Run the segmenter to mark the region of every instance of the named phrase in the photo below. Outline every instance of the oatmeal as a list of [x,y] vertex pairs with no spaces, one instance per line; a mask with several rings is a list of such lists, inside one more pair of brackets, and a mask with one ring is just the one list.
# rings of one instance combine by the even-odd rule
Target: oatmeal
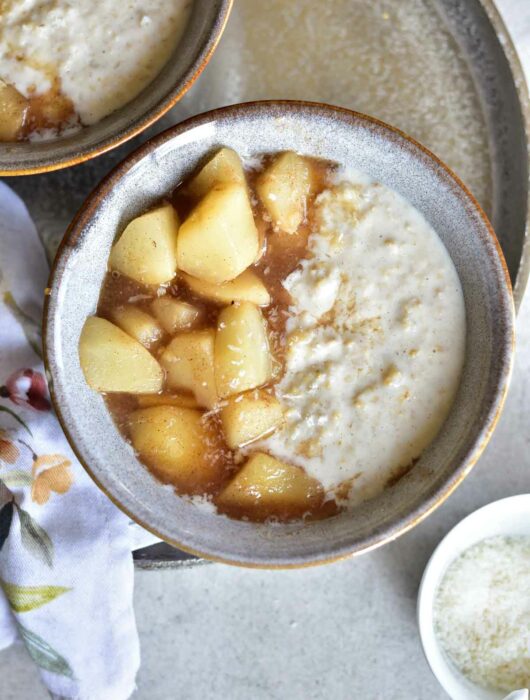
[[140,459],[160,481],[172,485],[179,495],[215,506],[221,514],[256,521],[327,517],[378,494],[408,471],[438,433],[454,399],[464,359],[465,311],[460,283],[448,253],[427,221],[397,193],[356,173],[291,152],[262,156],[246,168],[236,152],[223,147],[192,177],[155,208],[132,220],[115,240],[96,315],[86,320],[79,344],[80,362],[89,386],[102,393],[119,430]]
[[[0,80],[13,88],[26,100],[26,116],[17,133],[18,138],[34,134],[47,135],[46,130],[56,135],[58,130],[93,124],[127,103],[149,84],[164,66],[182,35],[188,19],[191,0],[127,0],[117,3],[112,0],[101,0],[96,4],[83,0],[2,0],[0,19]],[[43,118],[36,99],[57,103],[58,95],[70,108],[53,117]],[[3,95],[0,90],[0,110]]]
[[459,280],[449,255],[435,232],[418,211],[395,192],[352,173],[336,175],[337,183],[317,197],[315,205],[317,225],[309,240],[309,256],[283,283],[294,299],[286,329],[288,346],[285,375],[276,388],[276,394],[285,407],[285,425],[261,446],[284,459],[302,460],[305,469],[339,500],[353,504],[381,491],[385,484],[408,469],[437,434],[452,404],[463,364],[465,339],[465,309]]

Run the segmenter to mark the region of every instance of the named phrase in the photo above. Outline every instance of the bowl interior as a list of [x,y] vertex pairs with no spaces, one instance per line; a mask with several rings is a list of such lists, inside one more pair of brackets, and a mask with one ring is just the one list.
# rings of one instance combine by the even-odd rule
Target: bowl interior
[[524,494],[491,503],[476,511],[457,524],[442,541],[433,554],[426,568],[421,584],[418,599],[418,619],[421,639],[426,657],[433,672],[452,700],[500,700],[505,697],[505,693],[480,687],[468,680],[454,665],[447,656],[439,643],[434,631],[433,608],[435,594],[450,564],[464,551],[475,544],[490,537],[523,535],[530,536],[530,495]]
[[[250,104],[227,108],[203,115],[164,132],[126,159],[93,193],[70,228],[56,259],[47,306],[45,345],[55,403],[64,428],[83,463],[104,490],[136,520],[170,542],[189,551],[235,563],[269,566],[289,566],[320,562],[377,546],[411,527],[442,501],[467,473],[489,437],[502,403],[510,372],[513,337],[513,307],[507,274],[495,239],[483,214],[443,165],[415,143],[385,125],[358,114],[321,105],[276,102]],[[289,149],[355,167],[402,194],[425,215],[443,240],[455,264],[463,286],[467,318],[467,358],[455,404],[441,432],[410,473],[378,497],[360,506],[357,510],[324,521],[275,526],[234,521],[196,507],[174,495],[170,488],[160,485],[138,461],[130,445],[123,440],[114,425],[101,396],[87,388],[76,351],[83,322],[95,311],[112,241],[125,224],[179,184],[205,155],[219,145],[229,145],[245,156]]]
[[187,26],[170,59],[157,77],[133,100],[97,123],[64,138],[47,141],[6,143],[0,143],[0,174],[24,174],[63,167],[79,162],[112,148],[145,128],[165,112],[178,99],[185,93],[207,62],[221,34],[233,0],[194,0]]

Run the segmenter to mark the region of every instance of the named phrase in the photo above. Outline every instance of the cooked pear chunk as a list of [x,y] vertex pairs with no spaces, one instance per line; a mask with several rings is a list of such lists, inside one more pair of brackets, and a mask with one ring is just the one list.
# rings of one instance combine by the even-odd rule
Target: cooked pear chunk
[[219,508],[237,516],[245,516],[255,520],[262,520],[268,517],[295,518],[316,510],[321,506],[324,498],[324,492],[320,482],[311,477],[302,469],[276,459],[265,453],[258,452],[252,455],[243,467],[221,492],[216,501]]
[[189,394],[182,394],[171,392],[173,393],[151,394],[142,394],[137,396],[137,403],[140,408],[146,408],[154,406],[175,406],[185,408],[191,408],[196,409],[200,407],[195,397]]
[[215,284],[200,280],[182,272],[182,278],[191,290],[194,293],[209,300],[224,304],[230,304],[235,301],[248,301],[260,306],[267,306],[270,302],[270,294],[262,281],[254,271],[247,269],[236,278],[223,284]]
[[216,186],[205,195],[180,227],[178,241],[178,268],[195,277],[214,284],[221,284],[238,276],[255,260],[258,252],[258,235],[246,187],[242,184],[232,183]]
[[216,185],[223,184],[236,183],[245,184],[246,182],[242,164],[239,155],[233,150],[224,146],[213,156],[192,180],[187,187],[187,191],[194,197],[198,198],[202,197],[206,194]]
[[162,328],[158,322],[149,314],[134,306],[130,305],[115,308],[112,313],[113,322],[123,330],[143,345],[149,348],[151,346],[161,339],[163,332]]
[[275,227],[289,234],[295,233],[305,217],[307,200],[312,184],[311,167],[307,159],[293,152],[285,152],[276,157],[269,167],[258,178],[256,189],[259,197],[270,216]]
[[219,315],[215,345],[215,375],[218,394],[224,398],[262,385],[270,380],[272,371],[272,361],[265,321],[259,308],[250,302],[239,302],[224,308]]
[[162,284],[172,279],[176,275],[177,261],[177,236],[179,228],[178,214],[170,204],[166,204],[132,220],[127,226],[112,248],[109,260],[110,267],[143,284]]
[[210,409],[216,405],[218,398],[216,387],[214,371],[214,353],[215,331],[211,329],[198,331],[193,331],[177,335],[162,353],[160,361],[167,373],[167,384],[171,389],[191,391],[200,405]]
[[160,365],[145,347],[111,322],[95,316],[87,319],[82,330],[79,343],[79,355],[81,367],[88,385],[97,391],[105,392],[156,393],[162,390],[164,375]]
[[5,83],[0,78],[0,141],[16,141],[19,137],[25,122],[29,107],[29,101],[12,85]]
[[229,447],[233,449],[246,445],[272,432],[282,422],[283,414],[281,405],[275,397],[265,391],[255,390],[232,397],[227,401],[227,405],[222,408],[220,414],[226,441]]
[[202,314],[200,309],[193,305],[178,299],[165,295],[154,300],[151,306],[151,309],[166,332],[172,335],[177,332],[183,330],[190,329],[195,326],[200,322]]
[[221,474],[220,466],[221,444],[214,431],[203,418],[201,412],[193,409],[173,406],[156,406],[135,411],[131,414],[129,424],[132,444],[139,456],[162,480],[174,484],[180,492],[190,494],[203,492],[219,481]]

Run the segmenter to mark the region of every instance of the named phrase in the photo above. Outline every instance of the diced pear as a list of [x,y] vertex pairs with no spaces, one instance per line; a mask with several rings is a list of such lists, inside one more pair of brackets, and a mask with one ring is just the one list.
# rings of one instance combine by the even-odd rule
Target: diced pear
[[210,191],[215,185],[233,183],[237,183],[246,184],[245,177],[240,157],[235,151],[227,147],[223,147],[214,155],[190,182],[187,187],[188,192],[194,197],[198,198],[202,197]]
[[192,328],[195,325],[201,320],[201,310],[191,304],[166,295],[155,299],[152,303],[151,308],[157,318],[162,326],[168,333],[172,335],[178,331]]
[[79,353],[80,363],[87,382],[95,391],[108,392],[156,393],[162,390],[164,375],[158,362],[145,347],[122,330],[107,320],[94,316],[87,319],[82,330],[79,342]]
[[258,252],[258,234],[255,224],[247,190],[244,184],[233,183],[216,186],[205,195],[180,227],[178,241],[178,268],[193,276],[211,283],[219,284],[233,279],[243,272],[255,259]]
[[129,424],[131,441],[141,460],[145,462],[159,478],[175,485],[180,492],[191,494],[202,493],[220,480],[221,472],[219,460],[221,444],[215,432],[204,420],[200,411],[192,409],[172,406],[156,406],[135,411],[131,414]]
[[241,447],[270,433],[282,422],[283,414],[281,405],[275,397],[265,391],[255,390],[228,399],[227,405],[222,408],[220,414],[226,440],[229,447],[233,449]]
[[161,339],[163,331],[160,325],[151,315],[132,305],[117,307],[113,310],[112,315],[113,321],[123,330],[143,345],[149,347]]
[[194,396],[185,394],[179,394],[173,393],[167,394],[142,394],[137,397],[138,406],[141,408],[146,408],[154,406],[175,406],[185,408],[191,408],[195,409],[200,407]]
[[167,384],[171,389],[191,391],[201,406],[212,409],[216,404],[218,399],[214,372],[214,350],[215,332],[212,328],[207,330],[193,331],[177,335],[162,353],[160,361],[167,373]]
[[317,510],[323,502],[324,494],[321,484],[315,479],[310,477],[302,468],[282,462],[265,453],[254,453],[243,467],[218,496],[216,502],[219,509],[240,517],[245,516],[255,520],[262,520],[272,516],[287,519],[301,517],[305,514]]
[[199,296],[223,304],[230,304],[234,301],[248,301],[260,306],[267,306],[270,302],[270,295],[262,280],[252,271],[247,269],[236,278],[221,285],[210,283],[193,277],[185,273],[181,273],[182,278],[193,292]]
[[29,101],[12,85],[5,83],[0,78],[0,141],[8,142],[17,140],[24,125],[29,107]]
[[176,275],[177,259],[177,236],[179,228],[178,214],[170,204],[166,204],[134,219],[129,223],[111,250],[109,264],[111,268],[143,284],[162,284],[172,279]]
[[288,233],[295,233],[305,216],[307,200],[312,184],[311,167],[307,159],[293,152],[285,152],[276,157],[272,163],[260,176],[256,184],[257,193],[270,216],[275,227]]
[[256,257],[254,261],[254,264],[258,262],[265,254],[268,250],[271,238],[273,238],[268,236],[269,230],[269,223],[265,221],[263,217],[256,217],[255,220],[256,226],[258,233],[258,252]]
[[250,302],[236,302],[235,304],[224,308],[219,315],[215,345],[215,371],[217,390],[220,396],[224,398],[262,385],[270,380],[272,371],[272,362],[265,322],[259,308]]

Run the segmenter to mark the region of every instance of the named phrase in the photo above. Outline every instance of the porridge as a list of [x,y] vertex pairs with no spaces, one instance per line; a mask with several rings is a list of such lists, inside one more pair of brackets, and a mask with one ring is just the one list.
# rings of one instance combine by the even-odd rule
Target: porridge
[[414,207],[395,192],[358,173],[291,152],[263,156],[245,168],[236,152],[223,147],[193,176],[156,207],[130,222],[114,243],[96,315],[86,321],[79,344],[80,360],[89,386],[102,393],[117,426],[148,470],[182,496],[205,501],[227,516],[257,521],[328,517],[376,495],[407,472],[440,430],[456,393],[464,358],[465,308],[459,280],[449,255],[433,229]]
[[95,123],[127,103],[143,90],[163,68],[183,33],[188,19],[191,0],[127,0],[117,3],[112,0],[100,0],[96,7],[86,0],[1,0],[0,6],[0,140],[9,141],[31,138],[48,138]]
[[287,350],[285,375],[276,387],[276,394],[285,407],[283,427],[267,440],[264,448],[285,459],[298,454],[306,470],[342,501],[363,501],[406,472],[438,432],[452,403],[458,384],[464,355],[465,312],[459,279],[445,248],[432,228],[413,206],[392,190],[352,173],[337,175],[337,184],[315,198],[316,230],[309,238],[308,255],[283,283],[294,301],[286,327]]

